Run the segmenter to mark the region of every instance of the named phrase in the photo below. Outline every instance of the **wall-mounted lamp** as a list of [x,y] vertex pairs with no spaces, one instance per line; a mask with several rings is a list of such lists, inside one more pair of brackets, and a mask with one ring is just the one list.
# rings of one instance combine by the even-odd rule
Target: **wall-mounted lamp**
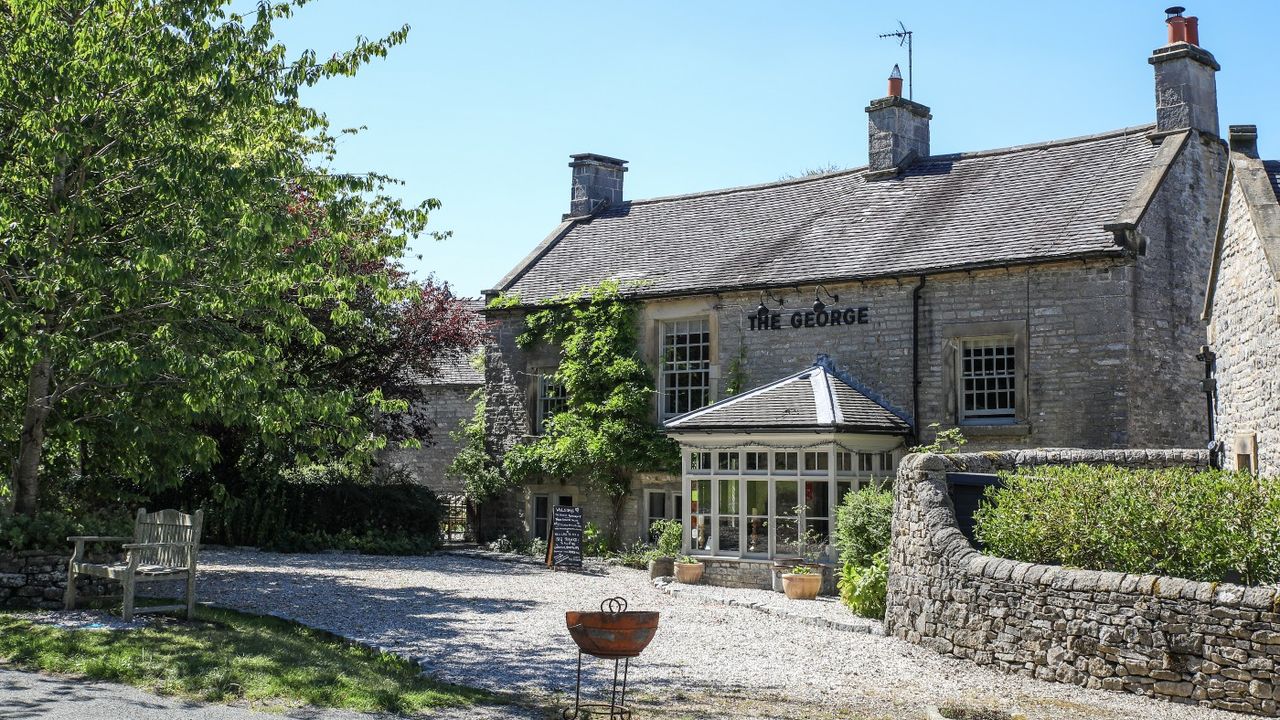
[[780,308],[784,305],[783,301],[775,296],[768,290],[761,291],[759,304],[756,310],[756,315],[760,322],[765,322],[769,319],[770,312],[765,302],[766,297],[776,302]]
[[826,303],[822,302],[821,295],[825,294],[833,303],[839,301],[839,295],[830,293],[823,285],[820,284],[815,287],[815,299],[813,305],[813,309],[815,313],[821,313],[826,307]]

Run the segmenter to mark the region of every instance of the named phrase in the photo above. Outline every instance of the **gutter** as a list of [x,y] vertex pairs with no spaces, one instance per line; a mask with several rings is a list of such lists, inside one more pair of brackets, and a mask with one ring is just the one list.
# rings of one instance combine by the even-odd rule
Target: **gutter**
[[685,428],[661,428],[663,433],[670,436],[679,435],[705,435],[728,434],[755,435],[762,434],[795,434],[840,433],[901,436],[908,433],[908,429],[899,430],[880,427],[870,428],[854,425],[841,424],[843,425],[811,426],[774,426],[713,425]]

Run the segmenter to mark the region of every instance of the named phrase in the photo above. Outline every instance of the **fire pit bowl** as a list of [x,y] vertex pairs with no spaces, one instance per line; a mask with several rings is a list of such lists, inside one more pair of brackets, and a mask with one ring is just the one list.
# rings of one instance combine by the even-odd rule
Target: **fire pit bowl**
[[573,639],[582,652],[600,658],[628,658],[638,656],[652,640],[657,630],[659,613],[644,611],[626,611],[627,603],[623,598],[612,598],[601,603],[601,611],[566,611],[566,624]]

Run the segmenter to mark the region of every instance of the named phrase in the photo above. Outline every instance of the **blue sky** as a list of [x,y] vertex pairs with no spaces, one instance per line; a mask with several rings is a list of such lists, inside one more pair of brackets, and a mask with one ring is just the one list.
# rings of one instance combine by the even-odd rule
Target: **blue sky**
[[[360,135],[342,141],[337,169],[385,172],[406,181],[399,191],[409,201],[438,197],[444,207],[432,215],[432,229],[454,231],[450,241],[417,240],[407,265],[421,275],[433,272],[467,296],[491,287],[550,231],[568,208],[571,153],[594,152],[630,160],[625,195],[635,199],[770,181],[819,166],[866,164],[866,101],[882,96],[893,64],[906,68],[906,49],[876,35],[896,30],[899,19],[915,32],[915,99],[932,107],[932,151],[938,153],[978,150],[1099,132],[1154,121],[1154,94],[1149,52],[1165,43],[1164,9],[1169,2],[1122,1],[965,3],[904,0],[895,3],[669,0],[645,2],[349,0],[318,0],[279,27],[292,55],[308,46],[325,55],[348,47],[357,35],[377,37],[408,22],[409,41],[350,79],[331,81],[306,93],[303,100],[326,113],[335,127],[368,126]],[[1280,2],[1217,0],[1187,9],[1201,18],[1201,43],[1224,66],[1217,79],[1222,132],[1228,124],[1256,123],[1263,157],[1280,157],[1275,31],[1280,28]]]

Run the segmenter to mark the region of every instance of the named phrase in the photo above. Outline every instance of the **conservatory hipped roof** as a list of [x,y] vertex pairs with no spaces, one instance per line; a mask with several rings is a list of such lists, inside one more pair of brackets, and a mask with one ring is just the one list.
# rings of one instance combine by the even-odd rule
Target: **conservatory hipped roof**
[[834,374],[831,369],[820,363],[787,377],[689,413],[674,417],[663,423],[667,433],[718,431],[747,432],[786,432],[817,431],[904,435],[911,433],[911,427],[905,420]]

